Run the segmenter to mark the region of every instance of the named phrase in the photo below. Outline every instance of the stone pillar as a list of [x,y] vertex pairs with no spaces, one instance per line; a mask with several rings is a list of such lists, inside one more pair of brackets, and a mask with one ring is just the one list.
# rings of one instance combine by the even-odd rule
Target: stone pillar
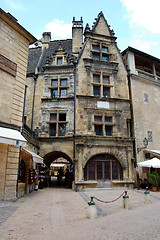
[[132,156],[131,149],[128,148],[127,151],[128,167],[128,179],[132,180],[133,176],[132,171],[131,156]]
[[82,144],[78,144],[76,149],[77,151],[76,156],[78,156],[77,169],[77,175],[75,175],[76,180],[81,181],[84,179],[83,172],[83,149],[84,145]]
[[20,148],[17,146],[8,145],[8,154],[6,168],[5,180],[4,195],[4,200],[15,200],[17,198],[16,193],[17,180],[18,172],[19,154]]

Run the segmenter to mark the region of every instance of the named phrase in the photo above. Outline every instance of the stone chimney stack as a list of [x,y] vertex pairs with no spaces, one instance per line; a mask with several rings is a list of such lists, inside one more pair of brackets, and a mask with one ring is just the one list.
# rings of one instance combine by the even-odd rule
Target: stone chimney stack
[[75,17],[73,17],[72,26],[72,50],[73,54],[77,54],[78,55],[83,44],[83,23],[82,16],[80,20],[81,21],[75,21]]
[[43,50],[45,46],[46,48],[46,50],[49,46],[49,45],[51,38],[51,32],[45,32],[41,35],[43,36],[42,41],[42,50]]

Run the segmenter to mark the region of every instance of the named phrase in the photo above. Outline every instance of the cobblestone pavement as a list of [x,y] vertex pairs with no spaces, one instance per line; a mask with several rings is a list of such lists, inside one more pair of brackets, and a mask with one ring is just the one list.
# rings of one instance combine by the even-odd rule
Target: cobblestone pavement
[[0,202],[0,240],[16,239],[21,240],[72,240],[80,240],[84,239],[93,240],[156,240],[160,240],[160,216],[159,212],[160,206],[160,192],[151,192],[152,203],[144,203],[144,190],[128,190],[128,193],[131,205],[131,210],[124,210],[122,206],[122,197],[118,200],[112,203],[107,204],[95,201],[98,212],[98,218],[93,220],[86,218],[88,206],[87,202],[90,200],[91,195],[106,201],[116,199],[125,189],[90,189],[83,191],[75,192],[69,189],[47,188],[34,192],[15,202]]

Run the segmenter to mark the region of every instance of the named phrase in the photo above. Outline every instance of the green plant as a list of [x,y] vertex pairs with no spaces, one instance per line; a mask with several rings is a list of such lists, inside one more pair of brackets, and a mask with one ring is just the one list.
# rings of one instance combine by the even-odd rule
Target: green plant
[[149,174],[148,177],[148,182],[152,184],[153,187],[158,187],[160,182],[160,176],[157,172],[153,172]]

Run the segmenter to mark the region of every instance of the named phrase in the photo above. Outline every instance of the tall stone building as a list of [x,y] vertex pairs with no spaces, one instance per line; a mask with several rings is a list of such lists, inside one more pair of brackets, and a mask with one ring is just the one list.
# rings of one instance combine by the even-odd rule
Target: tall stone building
[[4,199],[7,200],[16,199],[17,195],[18,183],[18,167],[20,150],[20,146],[25,145],[26,141],[20,132],[22,128],[22,124],[23,106],[25,86],[26,75],[28,56],[28,48],[30,44],[36,41],[36,38],[31,35],[27,30],[23,28],[11,14],[6,13],[0,8],[0,77],[1,81],[0,96],[0,200]]
[[30,49],[26,84],[28,84],[25,116],[27,125],[33,130],[37,130],[39,137],[40,153],[48,167],[58,158],[63,158],[67,160],[74,166],[75,172],[75,184],[76,188],[82,188],[88,186],[116,186],[133,185],[134,181],[133,173],[134,165],[133,142],[131,127],[130,99],[129,92],[127,73],[125,65],[116,43],[116,38],[113,30],[111,30],[102,12],[100,12],[93,25],[92,30],[87,23],[83,33],[83,20],[77,21],[73,17],[72,35],[72,39],[51,41],[51,33],[47,32],[43,33],[42,44],[38,47]]
[[[139,162],[155,157],[160,158],[159,135],[159,120],[160,112],[159,108],[160,90],[160,60],[152,56],[141,51],[135,49],[129,46],[122,54],[128,69],[129,87],[130,87],[132,111],[133,126],[134,132],[133,134],[135,138],[135,151],[136,161]],[[143,169],[144,171],[142,175],[141,174],[142,178],[147,178],[147,169]]]

